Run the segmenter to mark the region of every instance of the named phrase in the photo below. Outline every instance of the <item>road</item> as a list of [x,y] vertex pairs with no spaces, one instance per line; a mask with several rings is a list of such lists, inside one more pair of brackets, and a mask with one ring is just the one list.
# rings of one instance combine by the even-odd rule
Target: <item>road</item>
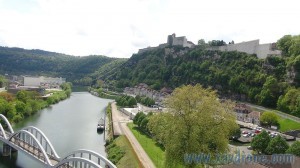
[[133,134],[130,130],[127,125],[128,122],[132,122],[129,120],[129,116],[126,115],[118,110],[117,109],[116,104],[115,102],[111,104],[112,106],[112,114],[114,130],[114,135],[125,135],[128,139],[137,155],[144,168],[155,168],[155,166],[152,161],[139,143]]
[[264,111],[273,111],[279,115],[280,117],[285,118],[298,122],[300,122],[300,118],[296,117],[280,111],[266,108],[264,107],[252,104],[243,102],[244,103],[252,108],[254,108]]

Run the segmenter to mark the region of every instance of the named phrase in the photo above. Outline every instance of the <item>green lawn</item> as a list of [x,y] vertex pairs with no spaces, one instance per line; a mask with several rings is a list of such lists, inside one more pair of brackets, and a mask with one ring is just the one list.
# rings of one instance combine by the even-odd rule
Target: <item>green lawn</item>
[[165,157],[165,153],[161,147],[150,137],[145,134],[138,129],[133,123],[129,123],[128,126],[132,132],[143,148],[153,162],[157,168],[162,168],[164,167]]
[[123,136],[119,136],[116,140],[116,144],[121,147],[121,148],[125,150],[126,153],[125,154],[120,160],[117,164],[117,167],[120,168],[137,168],[142,167],[142,166],[138,159],[136,154],[133,149],[129,141],[126,136],[122,135]]
[[280,127],[280,131],[285,132],[285,131],[294,130],[300,129],[300,123],[298,122],[296,122],[292,120],[288,119],[280,118],[279,121]]
[[[283,118],[279,116],[279,121],[280,127],[279,131],[284,132],[291,130],[296,130],[300,129],[300,123],[289,119]],[[253,107],[251,107],[252,110],[261,112],[265,112],[265,110],[263,110]],[[271,111],[273,111],[273,109],[268,110]],[[282,111],[281,113],[283,113]]]

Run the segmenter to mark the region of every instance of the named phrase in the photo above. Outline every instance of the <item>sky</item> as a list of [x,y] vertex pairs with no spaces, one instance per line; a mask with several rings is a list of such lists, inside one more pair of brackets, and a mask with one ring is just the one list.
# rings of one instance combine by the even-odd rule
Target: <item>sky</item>
[[27,49],[39,49],[78,56],[97,55],[103,55],[111,57],[127,58],[131,57],[133,53],[137,53],[138,49],[150,46],[158,46],[159,44],[167,42],[167,36],[174,33],[178,36],[186,36],[188,40],[196,44],[199,39],[205,39],[205,41],[216,40],[223,40],[228,42],[234,39],[235,43],[245,41],[260,39],[260,43],[265,43],[276,42],[278,39],[287,34],[296,35],[300,34],[300,0],[246,0],[133,0],[0,0],[0,46],[15,47],[19,47]]

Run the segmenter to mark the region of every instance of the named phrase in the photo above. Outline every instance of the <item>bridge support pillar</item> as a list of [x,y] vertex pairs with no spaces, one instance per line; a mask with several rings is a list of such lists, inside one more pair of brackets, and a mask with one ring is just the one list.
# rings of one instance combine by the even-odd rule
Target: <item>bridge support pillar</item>
[[10,156],[11,152],[11,147],[8,145],[4,143],[3,146],[2,150],[3,148],[2,153],[2,155],[5,156]]
[[5,156],[10,156],[11,158],[12,154],[13,153],[17,153],[19,152],[15,149],[4,143],[3,142],[2,155]]

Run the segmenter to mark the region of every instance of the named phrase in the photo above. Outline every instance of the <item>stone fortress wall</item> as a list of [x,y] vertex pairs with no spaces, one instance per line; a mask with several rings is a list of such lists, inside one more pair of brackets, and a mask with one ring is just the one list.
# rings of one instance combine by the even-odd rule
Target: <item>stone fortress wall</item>
[[[214,46],[206,48],[209,50],[232,51],[236,51],[243,52],[250,54],[256,54],[258,58],[262,58],[263,59],[271,55],[277,56],[281,56],[281,51],[276,48],[276,43],[259,44],[259,39],[255,40],[244,42],[234,44],[230,44],[222,46]],[[177,35],[173,34],[172,35],[168,35],[167,43],[160,44],[159,46],[155,47],[149,47],[141,49],[139,49],[138,53],[142,53],[148,51],[160,48],[164,48],[168,46],[179,46],[191,48],[195,47],[196,45],[189,41],[186,40],[188,39],[184,36],[180,37],[176,37],[176,36]]]
[[210,50],[231,51],[235,51],[244,52],[250,54],[256,54],[258,58],[265,58],[268,56],[272,55],[279,56],[281,55],[281,51],[276,49],[276,45],[275,43],[259,44],[259,39],[255,40],[244,42],[234,44],[230,44],[223,46],[217,46],[207,48]]

